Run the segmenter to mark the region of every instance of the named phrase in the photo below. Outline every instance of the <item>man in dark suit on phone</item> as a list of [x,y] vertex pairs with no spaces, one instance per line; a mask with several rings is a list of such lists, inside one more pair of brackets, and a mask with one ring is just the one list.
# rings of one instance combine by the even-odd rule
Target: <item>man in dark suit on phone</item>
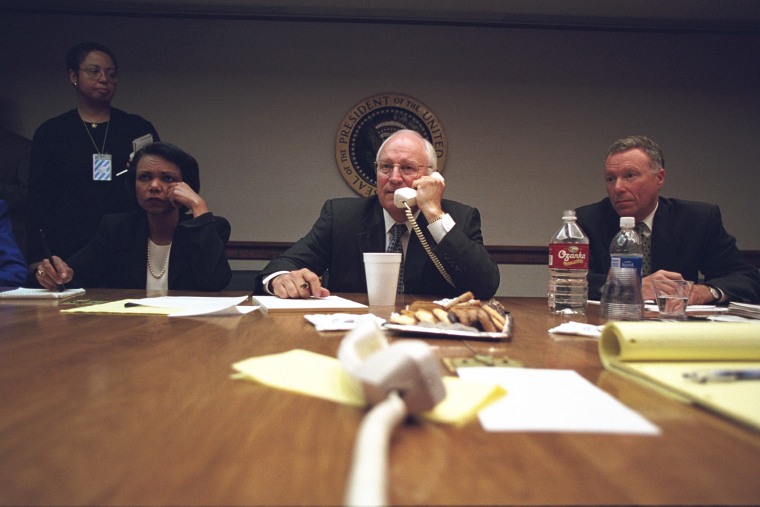
[[642,291],[645,299],[654,299],[653,279],[686,279],[694,282],[689,304],[711,304],[732,301],[760,303],[760,271],[742,259],[734,237],[725,230],[718,205],[661,197],[660,190],[665,180],[664,156],[660,146],[645,136],[630,136],[617,141],[609,148],[604,167],[604,176],[608,197],[597,203],[581,207],[576,210],[578,224],[590,239],[589,298],[598,299],[610,267],[610,243],[619,229],[619,216],[634,216],[645,247]]
[[[309,232],[284,253],[271,261],[257,278],[254,293],[273,294],[282,298],[324,297],[332,292],[367,292],[363,258],[363,252],[385,252],[393,237],[393,225],[400,224],[403,251],[403,292],[412,294],[453,297],[471,290],[476,298],[487,299],[494,295],[499,285],[500,272],[483,245],[479,211],[475,208],[442,198],[446,182],[434,176],[437,158],[433,146],[418,133],[410,130],[400,130],[388,137],[381,146],[376,157],[377,195],[366,199],[360,197],[331,199],[324,204],[319,217]],[[440,261],[452,283],[448,282],[436,267],[412,229],[403,209],[394,206],[394,192],[403,186],[417,190],[416,221],[432,251]]]

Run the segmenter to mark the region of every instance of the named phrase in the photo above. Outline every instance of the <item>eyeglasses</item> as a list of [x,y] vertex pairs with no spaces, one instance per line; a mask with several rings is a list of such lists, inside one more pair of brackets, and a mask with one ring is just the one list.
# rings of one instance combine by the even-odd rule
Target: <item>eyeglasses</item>
[[384,162],[375,162],[375,168],[377,172],[386,176],[391,174],[396,166],[398,167],[401,174],[408,177],[417,175],[420,169],[425,168],[429,168],[432,166],[423,165],[401,164],[394,164],[390,162]]
[[101,74],[105,76],[106,80],[112,83],[116,83],[118,80],[118,74],[116,70],[105,70],[98,67],[87,67],[85,68],[79,68],[79,70],[84,72],[91,79],[96,80],[100,78]]

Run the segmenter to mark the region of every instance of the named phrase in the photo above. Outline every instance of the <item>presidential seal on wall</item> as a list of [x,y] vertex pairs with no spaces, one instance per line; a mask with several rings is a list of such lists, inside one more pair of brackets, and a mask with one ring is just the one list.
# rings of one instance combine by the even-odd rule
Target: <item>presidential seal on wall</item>
[[347,183],[361,196],[370,197],[377,193],[374,163],[376,154],[383,141],[394,132],[401,129],[415,130],[433,144],[437,155],[437,166],[439,173],[443,170],[447,155],[447,140],[439,119],[429,108],[413,97],[396,93],[383,93],[368,98],[356,104],[341,121],[336,140],[335,155],[340,172]]

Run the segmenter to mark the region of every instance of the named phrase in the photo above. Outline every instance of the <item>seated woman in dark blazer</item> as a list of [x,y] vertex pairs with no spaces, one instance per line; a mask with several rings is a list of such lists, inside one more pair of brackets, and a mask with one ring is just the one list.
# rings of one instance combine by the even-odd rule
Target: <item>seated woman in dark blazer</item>
[[136,153],[129,169],[127,185],[135,196],[141,209],[130,212],[104,216],[95,238],[87,245],[65,261],[53,255],[53,264],[46,258],[39,266],[34,275],[41,286],[53,290],[63,283],[74,287],[135,288],[151,290],[184,290],[217,291],[224,289],[231,279],[231,270],[225,254],[225,247],[231,232],[230,224],[226,219],[212,214],[203,198],[198,194],[200,186],[199,168],[195,158],[169,143],[157,142],[148,145]]

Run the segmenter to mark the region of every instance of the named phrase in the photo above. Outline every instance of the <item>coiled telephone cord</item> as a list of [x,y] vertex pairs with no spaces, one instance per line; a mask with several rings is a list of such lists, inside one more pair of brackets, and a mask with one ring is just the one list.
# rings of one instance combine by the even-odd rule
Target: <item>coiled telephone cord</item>
[[435,266],[444,278],[452,287],[456,287],[440,261],[430,247],[415,219],[411,209],[408,204],[404,201],[405,212],[408,220],[411,224],[420,242]]

